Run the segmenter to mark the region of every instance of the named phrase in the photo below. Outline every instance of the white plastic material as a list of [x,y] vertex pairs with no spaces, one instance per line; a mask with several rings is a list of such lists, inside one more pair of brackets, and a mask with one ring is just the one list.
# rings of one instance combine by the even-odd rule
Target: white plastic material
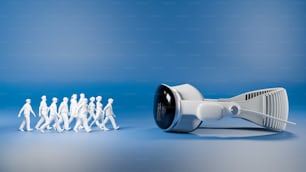
[[63,130],[60,126],[58,121],[61,120],[62,117],[58,114],[57,103],[58,99],[55,97],[53,97],[52,100],[52,102],[49,108],[50,115],[48,119],[39,129],[43,134],[45,128],[46,128],[53,122],[54,122],[53,127],[57,132],[63,132]]
[[24,127],[26,126],[27,131],[31,131],[34,129],[30,128],[30,116],[31,112],[36,118],[36,116],[32,109],[31,104],[31,99],[26,99],[26,102],[20,110],[18,114],[18,118],[20,118],[22,113],[24,114],[24,118],[19,128],[20,131],[24,131]]
[[266,128],[276,131],[280,131],[285,130],[287,123],[292,124],[296,124],[288,120],[289,107],[287,94],[285,88],[273,88],[258,90],[247,92],[231,98],[225,99],[204,99],[200,92],[195,88],[188,84],[181,85],[172,87],[165,85],[163,86],[169,87],[175,96],[176,102],[176,111],[175,118],[170,127],[164,130],[169,131],[189,132],[195,129],[204,121],[208,119],[220,119],[225,116],[238,117],[249,121]]
[[114,101],[112,98],[109,98],[108,101],[108,103],[103,110],[104,111],[106,116],[104,120],[101,125],[101,129],[105,130],[103,131],[108,131],[109,129],[104,125],[110,120],[112,125],[115,130],[118,130],[119,128],[119,127],[116,123],[114,117],[116,117],[113,111],[112,105]]
[[78,117],[77,109],[78,105],[77,98],[77,94],[73,94],[71,97],[70,102],[70,106],[69,113],[70,117],[68,122],[69,124],[67,125],[70,125],[73,120],[74,119]]
[[236,102],[238,105],[239,112],[236,116],[248,120],[262,126],[273,130],[280,131],[285,130],[287,123],[296,125],[295,123],[288,121],[289,106],[287,94],[285,88],[271,88],[265,89],[257,90],[241,94],[232,98],[228,99],[219,99],[218,102]]
[[57,120],[58,124],[56,125],[61,125],[62,122],[64,122],[64,128],[66,131],[70,130],[69,125],[68,112],[69,114],[68,103],[68,98],[66,97],[64,97],[63,100],[60,105],[59,108],[58,112],[61,117],[62,118],[59,118],[58,122]]
[[102,124],[104,120],[104,116],[103,105],[101,102],[102,100],[102,96],[97,96],[96,99],[96,107],[95,112],[96,110],[96,116],[95,114],[94,119],[90,125],[91,128],[93,124],[97,124],[95,125],[101,128],[99,121],[101,118],[101,122]]
[[90,127],[88,125],[87,115],[88,111],[88,99],[84,97],[81,94],[81,98],[83,98],[79,101],[79,105],[77,111],[79,114],[78,119],[74,127],[74,131],[77,132],[79,131],[80,126],[83,126],[85,130],[87,133],[91,131]]
[[39,110],[39,116],[40,118],[35,127],[35,129],[37,129],[38,130],[43,123],[44,121],[45,123],[48,119],[48,115],[49,109],[46,102],[47,100],[46,96],[44,95],[40,98],[42,99],[40,103]]

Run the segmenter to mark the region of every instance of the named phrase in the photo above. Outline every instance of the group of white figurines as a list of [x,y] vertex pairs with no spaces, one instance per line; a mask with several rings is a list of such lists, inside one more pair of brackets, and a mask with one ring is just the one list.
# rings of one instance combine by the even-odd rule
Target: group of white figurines
[[[112,106],[114,100],[111,98],[108,99],[108,104],[103,108],[102,100],[102,96],[92,97],[89,99],[89,103],[83,92],[80,95],[79,101],[77,101],[77,94],[72,94],[70,101],[70,107],[68,107],[68,98],[65,96],[60,104],[59,108],[57,108],[57,103],[58,99],[55,97],[52,98],[52,103],[48,108],[47,102],[47,98],[44,94],[41,98],[39,109],[39,116],[40,118],[35,127],[38,130],[44,134],[45,129],[51,130],[52,128],[58,132],[68,131],[71,129],[70,126],[73,120],[75,120],[75,124],[73,128],[74,131],[77,132],[81,129],[83,129],[87,132],[91,132],[91,128],[94,124],[102,130],[106,131],[110,130],[104,125],[110,120],[112,124],[113,129],[118,130],[119,128],[115,121],[114,117],[116,117],[113,111]],[[21,109],[18,114],[18,118],[20,118],[23,112],[24,118],[19,128],[20,131],[24,131],[25,126],[27,131],[32,131],[30,124],[30,116],[31,112],[36,118],[36,116],[31,106],[31,99],[26,99],[26,102]],[[52,127],[49,125],[53,124]]]

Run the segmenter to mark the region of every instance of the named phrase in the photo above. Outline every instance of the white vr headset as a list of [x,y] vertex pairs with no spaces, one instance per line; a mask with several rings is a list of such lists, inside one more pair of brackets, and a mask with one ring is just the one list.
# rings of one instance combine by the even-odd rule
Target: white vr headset
[[281,131],[285,129],[287,123],[292,124],[296,124],[288,121],[288,115],[289,107],[287,94],[285,88],[271,88],[247,92],[231,98],[225,99],[204,99],[201,93],[195,88],[189,84],[185,84],[171,87],[162,83],[157,89],[155,94],[153,111],[156,124],[162,129],[166,131],[181,132],[190,132],[198,128],[205,119],[220,119],[225,116],[238,117],[249,121],[266,128],[276,131]]

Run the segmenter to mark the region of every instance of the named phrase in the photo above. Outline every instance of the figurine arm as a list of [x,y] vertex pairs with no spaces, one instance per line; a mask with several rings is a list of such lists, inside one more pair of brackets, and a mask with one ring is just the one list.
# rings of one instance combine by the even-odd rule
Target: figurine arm
[[106,111],[109,107],[109,105],[107,104],[102,111],[102,112],[104,115]]
[[38,114],[40,118],[41,114],[42,106],[41,104],[39,107],[39,114]]
[[53,104],[49,107],[50,111],[52,110],[53,114],[54,112],[56,116],[59,117],[56,106],[55,106]]
[[60,118],[61,117],[59,113],[59,110],[58,112],[56,108],[55,107],[55,112],[57,117]]
[[77,112],[79,115],[80,110],[83,108],[83,104],[79,104],[81,105],[77,106],[76,110],[76,114]]
[[72,108],[73,108],[71,104],[70,103],[69,113],[71,116],[72,112]]
[[20,110],[18,114],[18,118],[20,118],[21,117],[21,113],[24,111],[25,105],[20,109]]
[[33,110],[31,106],[30,109],[30,110],[34,117],[36,117],[36,115]]
[[63,106],[63,104],[60,104],[60,106],[58,110],[59,115],[60,114],[62,110]]
[[112,107],[111,109],[112,114],[116,119],[116,115],[114,113]]

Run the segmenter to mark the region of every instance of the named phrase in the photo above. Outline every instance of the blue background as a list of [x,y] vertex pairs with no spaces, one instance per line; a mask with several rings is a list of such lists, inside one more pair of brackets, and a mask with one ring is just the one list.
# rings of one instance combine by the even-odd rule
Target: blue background
[[[189,83],[196,85],[208,97],[231,96],[247,90],[267,87],[282,86],[287,88],[293,105],[302,104],[306,96],[305,89],[305,51],[306,37],[305,2],[296,0],[290,1],[283,0],[253,1],[193,1],[122,1],[118,0],[110,1],[73,1],[69,0],[57,1],[13,1],[0,1],[0,57],[1,106],[15,106],[23,103],[23,99],[27,97],[34,99],[34,104],[38,104],[40,95],[59,96],[55,92],[60,90],[64,93],[87,91],[87,86],[94,87],[92,93],[107,92],[114,96],[130,100],[120,104],[123,106],[131,100],[136,104],[147,105],[147,99],[151,100],[150,93],[145,89],[152,90],[160,83],[176,84]],[[116,89],[104,89],[105,84],[109,86],[117,85]]]
[[[196,148],[201,147],[203,139],[193,135],[173,135],[161,132],[155,125],[152,116],[152,101],[156,87],[161,83],[173,85],[185,83],[193,84],[208,98],[230,97],[246,91],[269,87],[286,87],[289,96],[290,108],[289,118],[298,123],[295,127],[289,126],[289,131],[272,137],[238,137],[239,145],[254,144],[255,150],[266,147],[265,152],[283,150],[297,152],[304,148],[305,135],[306,61],[306,2],[298,0],[232,0],[200,1],[196,0],[182,1],[167,0],[163,1],[83,0],[58,0],[54,1],[26,0],[0,0],[0,80],[1,136],[4,144],[20,142],[25,144],[33,139],[38,139],[37,144],[48,138],[48,134],[43,136],[39,134],[28,135],[17,131],[19,122],[16,118],[19,109],[27,98],[31,98],[34,110],[37,111],[41,95],[47,95],[49,104],[52,96],[60,98],[76,93],[85,92],[87,97],[103,95],[105,105],[107,97],[113,97],[115,101],[114,107],[122,129],[121,134],[103,134],[110,146],[114,136],[119,151],[111,152],[108,157],[116,164],[124,162],[120,168],[104,164],[108,171],[138,171],[146,170],[159,171],[163,169],[150,165],[154,159],[156,165],[166,165],[154,158],[164,155],[157,150],[162,150],[170,154],[179,150],[184,150],[186,158],[193,160],[185,166],[194,170],[206,169],[211,171],[220,170],[216,164],[207,161],[206,168],[195,160],[203,153],[197,153]],[[305,169],[304,163],[299,163],[299,159],[306,158],[305,154],[292,154],[291,160],[284,164],[294,170]],[[211,138],[204,134],[206,139],[211,140],[209,148],[204,149],[208,157],[215,157],[210,149],[219,149],[213,145],[223,145],[215,135]],[[69,136],[53,135],[63,144],[72,145],[64,138],[84,139],[85,135],[76,136],[65,133]],[[250,161],[245,159],[246,166],[223,166],[232,171],[245,171],[252,168]],[[170,159],[165,160],[173,163],[165,169],[177,171],[177,163],[186,162],[184,158]],[[1,166],[7,170],[16,171],[10,163],[2,153]],[[261,162],[263,166],[273,171],[287,169]],[[275,149],[265,142],[262,146],[262,140],[276,140],[280,140]],[[187,155],[186,142],[194,147],[193,153],[199,156]],[[221,142],[233,146],[232,137],[227,137]],[[175,145],[171,150],[161,148],[160,144]],[[15,150],[17,146],[2,146],[11,155],[10,150]],[[34,164],[30,162],[24,165],[35,171]],[[234,159],[235,152],[228,152],[227,158]],[[244,148],[247,153],[254,154],[250,149]],[[93,140],[95,145],[104,141]],[[40,159],[42,154],[36,154],[35,158]],[[259,155],[255,154],[254,160],[258,160]],[[288,147],[297,146],[293,151]],[[226,156],[220,151],[217,155]],[[179,157],[184,155],[173,153]],[[99,167],[95,163],[91,167]],[[129,159],[130,154],[136,155]],[[259,143],[253,144],[254,139]],[[118,155],[114,159],[111,155]],[[141,148],[148,151],[140,151]],[[233,150],[234,146],[227,150]],[[147,136],[153,134],[152,138]]]

